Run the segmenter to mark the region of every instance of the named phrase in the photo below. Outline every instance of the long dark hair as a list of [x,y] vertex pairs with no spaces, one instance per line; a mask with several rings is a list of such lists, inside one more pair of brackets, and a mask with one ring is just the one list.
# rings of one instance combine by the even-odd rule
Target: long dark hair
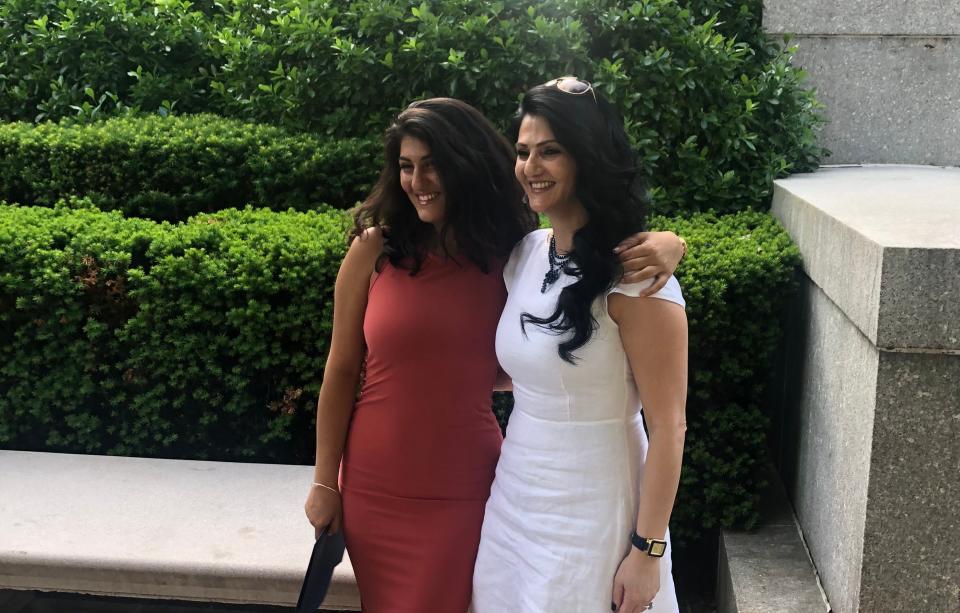
[[[522,191],[514,176],[514,151],[511,145],[478,110],[466,103],[452,98],[433,98],[413,103],[400,113],[384,135],[384,165],[379,178],[369,196],[355,212],[351,239],[368,227],[377,226],[384,232],[385,244],[383,255],[395,266],[409,268],[412,274],[417,274],[431,244],[437,241],[446,249],[448,234],[452,231],[459,253],[485,272],[490,272],[493,259],[506,259],[515,244],[527,233],[536,228],[536,216],[522,201]],[[439,237],[433,224],[422,222],[400,184],[399,158],[401,141],[406,136],[417,138],[429,147],[446,199],[444,224]]]
[[595,299],[618,283],[623,272],[618,259],[612,250],[621,240],[645,227],[647,198],[622,121],[613,107],[599,95],[566,93],[553,86],[540,85],[524,94],[514,127],[515,137],[523,117],[530,115],[541,117],[548,122],[555,138],[576,161],[575,193],[588,215],[588,222],[574,233],[572,252],[564,271],[579,278],[574,283],[562,289],[554,313],[545,317],[536,317],[528,313],[522,314],[521,325],[532,323],[560,335],[572,330],[571,334],[559,343],[558,353],[566,362],[575,363],[574,352],[589,341],[598,325],[591,309]]

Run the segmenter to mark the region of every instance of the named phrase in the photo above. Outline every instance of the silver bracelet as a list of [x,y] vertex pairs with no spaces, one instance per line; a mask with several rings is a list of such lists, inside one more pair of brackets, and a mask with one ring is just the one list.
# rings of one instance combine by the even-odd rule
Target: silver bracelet
[[331,491],[335,493],[339,496],[340,494],[339,490],[333,487],[323,484],[324,483],[313,482],[312,485],[316,487],[320,487]]

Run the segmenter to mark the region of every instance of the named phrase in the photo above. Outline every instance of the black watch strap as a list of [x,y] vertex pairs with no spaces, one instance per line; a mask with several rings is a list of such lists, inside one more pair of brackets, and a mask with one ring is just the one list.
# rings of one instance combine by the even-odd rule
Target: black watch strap
[[641,537],[634,530],[630,537],[632,545],[642,552],[646,552],[648,556],[655,557],[663,557],[666,551],[666,540],[653,539]]

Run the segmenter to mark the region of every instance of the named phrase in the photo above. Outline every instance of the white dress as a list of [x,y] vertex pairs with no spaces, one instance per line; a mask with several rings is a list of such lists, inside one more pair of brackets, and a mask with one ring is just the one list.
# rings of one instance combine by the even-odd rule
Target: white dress
[[[519,325],[522,312],[544,316],[553,313],[560,290],[576,280],[565,274],[543,294],[539,291],[548,267],[549,230],[538,230],[526,236],[515,248],[503,272],[509,294],[497,331],[496,350],[501,365],[512,378],[515,402],[486,510],[474,576],[473,606],[476,613],[609,613],[614,577],[622,559],[630,552],[629,536],[635,526],[647,445],[636,388],[615,322],[608,316],[606,295],[594,302],[594,314],[599,325],[588,343],[574,352],[580,359],[576,366],[562,360],[557,353],[559,338],[528,322],[525,336]],[[660,563],[660,589],[654,601],[653,613],[679,612],[671,572],[670,546]],[[678,282],[672,277],[656,297],[684,305]],[[616,286],[612,291],[636,296],[649,282]]]

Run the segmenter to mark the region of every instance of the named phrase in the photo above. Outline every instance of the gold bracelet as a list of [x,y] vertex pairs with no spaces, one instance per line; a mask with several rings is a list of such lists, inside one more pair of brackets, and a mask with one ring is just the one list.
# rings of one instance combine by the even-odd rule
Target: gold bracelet
[[315,482],[311,483],[315,487],[320,487],[331,491],[335,493],[339,496],[340,494],[339,490],[330,486],[321,483]]

